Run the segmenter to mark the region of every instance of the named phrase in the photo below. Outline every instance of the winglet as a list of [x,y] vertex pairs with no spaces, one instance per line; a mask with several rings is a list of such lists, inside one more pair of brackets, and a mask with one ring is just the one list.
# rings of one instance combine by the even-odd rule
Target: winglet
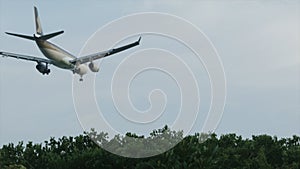
[[140,36],[137,42],[139,44],[140,44],[141,38],[141,36]]

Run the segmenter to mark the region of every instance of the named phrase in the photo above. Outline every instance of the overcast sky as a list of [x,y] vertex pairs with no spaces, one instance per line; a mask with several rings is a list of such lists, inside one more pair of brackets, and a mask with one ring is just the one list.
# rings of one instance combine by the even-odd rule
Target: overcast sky
[[[233,132],[246,137],[259,134],[265,134],[276,135],[280,137],[289,137],[295,134],[300,135],[300,2],[296,0],[286,1],[208,1],[112,1],[72,1],[72,3],[63,3],[59,1],[16,1],[0,0],[0,50],[44,57],[33,42],[8,36],[3,32],[8,31],[29,34],[34,34],[33,5],[38,7],[44,32],[51,32],[64,29],[64,34],[50,40],[77,56],[88,38],[101,27],[111,21],[127,15],[139,12],[163,12],[178,16],[187,20],[199,28],[211,41],[218,52],[224,67],[227,83],[227,98],[224,113],[220,124],[215,132],[219,135]],[[72,80],[73,76],[71,72],[51,66],[51,72],[49,76],[42,76],[35,68],[35,63],[8,58],[0,58],[0,144],[22,140],[40,142],[53,136],[57,137],[82,134],[83,130],[80,125],[73,105],[72,92]],[[151,86],[159,86],[171,95],[170,103],[166,105],[166,114],[175,111],[179,104],[174,83],[169,77],[157,72],[148,72],[138,78],[133,91],[133,101],[139,109],[146,109],[149,105],[146,98]],[[114,72],[114,65],[121,60],[122,54],[118,57],[108,58],[102,62],[103,69],[96,76],[101,92],[97,94],[97,98],[102,101],[101,94],[107,95],[105,85],[105,80],[110,78],[109,72]],[[101,109],[111,113],[111,124],[121,123],[114,115],[115,110],[112,106],[111,101],[105,100]],[[209,87],[207,77],[202,77],[201,68],[199,69],[197,82],[204,82],[200,90],[205,95],[209,94]],[[142,40],[143,50],[157,43],[155,36],[145,36]],[[200,132],[204,116],[199,113],[196,124],[191,132]],[[168,40],[160,39],[161,48],[170,48]],[[209,98],[204,99],[204,113],[208,108]],[[121,130],[129,130],[132,125],[115,127]],[[172,120],[172,116],[170,113],[167,117]],[[169,121],[160,121],[161,125]]]

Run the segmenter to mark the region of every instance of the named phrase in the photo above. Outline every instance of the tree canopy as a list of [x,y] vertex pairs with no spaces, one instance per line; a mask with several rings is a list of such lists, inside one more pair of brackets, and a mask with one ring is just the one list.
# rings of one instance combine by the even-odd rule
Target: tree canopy
[[[117,148],[120,153],[130,148],[132,153],[138,153],[139,144],[143,144],[140,140],[135,138],[144,138],[144,136],[137,136],[136,134],[128,133],[124,136],[116,136],[112,139],[108,141],[107,133],[97,133],[94,131],[74,137],[64,137],[56,139],[52,137],[47,141],[40,143],[29,142],[25,144],[22,141],[15,145],[12,143],[5,145],[0,149],[0,169],[33,169],[37,168],[52,169],[94,169],[105,168],[112,169],[117,168],[134,169],[152,169],[157,168],[168,169],[203,168],[207,169],[232,168],[239,168],[250,169],[254,168],[273,169],[296,169],[300,168],[300,137],[295,135],[290,138],[279,138],[266,135],[252,136],[252,139],[245,139],[235,134],[226,134],[219,137],[215,134],[201,134],[197,133],[186,137],[174,147],[164,153],[154,156],[146,158],[127,158],[113,154],[103,149],[93,142],[91,137],[97,137],[97,140],[101,140],[102,145],[110,145],[112,149]],[[169,141],[182,139],[182,132],[171,131],[166,125],[163,129],[155,130],[144,140],[153,139],[164,140],[167,145]],[[137,140],[135,144],[127,146],[122,146],[128,143],[125,139],[132,139]],[[151,151],[151,144],[148,151]]]

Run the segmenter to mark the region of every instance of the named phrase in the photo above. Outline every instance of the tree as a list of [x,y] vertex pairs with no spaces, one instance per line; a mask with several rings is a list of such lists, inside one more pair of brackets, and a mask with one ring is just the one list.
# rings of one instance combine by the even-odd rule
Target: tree
[[[143,168],[150,169],[155,168],[167,169],[171,168],[175,169],[196,168],[214,169],[223,168],[243,168],[247,169],[256,168],[265,168],[296,169],[300,168],[300,137],[296,136],[280,139],[266,135],[253,136],[252,139],[245,139],[235,134],[230,134],[222,135],[218,138],[216,134],[198,133],[186,137],[182,140],[183,135],[182,131],[172,131],[166,126],[161,129],[153,130],[148,137],[140,136],[128,132],[125,136],[117,135],[111,140],[108,139],[108,134],[103,132],[97,133],[94,129],[90,132],[74,137],[51,138],[43,143],[37,144],[29,142],[25,145],[21,141],[16,145],[11,143],[4,145],[0,150],[0,169],[25,169],[43,168],[48,169],[77,169],[84,168],[88,169],[107,168],[125,168],[129,169],[134,168],[138,169]],[[178,144],[166,152],[158,155],[146,158],[128,158],[115,155],[99,147],[98,145],[105,146],[112,149],[116,149],[118,153],[132,153],[138,156],[138,153],[150,153],[164,147],[171,146],[174,142]],[[139,147],[145,147],[145,143],[147,148],[141,152]],[[94,143],[91,138],[97,138],[98,142]]]

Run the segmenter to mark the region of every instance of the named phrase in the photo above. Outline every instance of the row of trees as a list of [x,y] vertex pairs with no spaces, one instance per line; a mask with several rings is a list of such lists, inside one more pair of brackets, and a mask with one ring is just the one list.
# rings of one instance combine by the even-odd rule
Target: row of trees
[[[111,140],[107,140],[107,134],[103,133],[98,134],[94,131],[75,137],[64,137],[57,139],[53,138],[41,144],[34,144],[30,142],[25,145],[22,141],[15,145],[11,143],[3,146],[0,150],[0,169],[26,168],[29,169],[33,168],[56,169],[74,169],[125,168],[129,169],[134,168],[138,169],[171,168],[175,169],[194,168],[216,169],[219,168],[243,168],[248,169],[252,168],[275,169],[300,169],[300,137],[296,136],[280,139],[266,135],[252,136],[252,139],[245,139],[235,134],[227,134],[219,137],[215,134],[200,134],[196,133],[195,135],[186,137],[174,147],[166,152],[152,157],[144,158],[127,158],[113,154],[101,148],[90,139],[92,137],[97,137],[104,143],[111,146],[118,144],[121,153],[123,147],[129,148],[125,146],[127,138],[142,138],[144,137],[129,133],[124,137],[118,136]],[[163,129],[153,131],[148,138],[168,141],[172,138],[181,139],[183,133],[171,131],[166,125]]]

